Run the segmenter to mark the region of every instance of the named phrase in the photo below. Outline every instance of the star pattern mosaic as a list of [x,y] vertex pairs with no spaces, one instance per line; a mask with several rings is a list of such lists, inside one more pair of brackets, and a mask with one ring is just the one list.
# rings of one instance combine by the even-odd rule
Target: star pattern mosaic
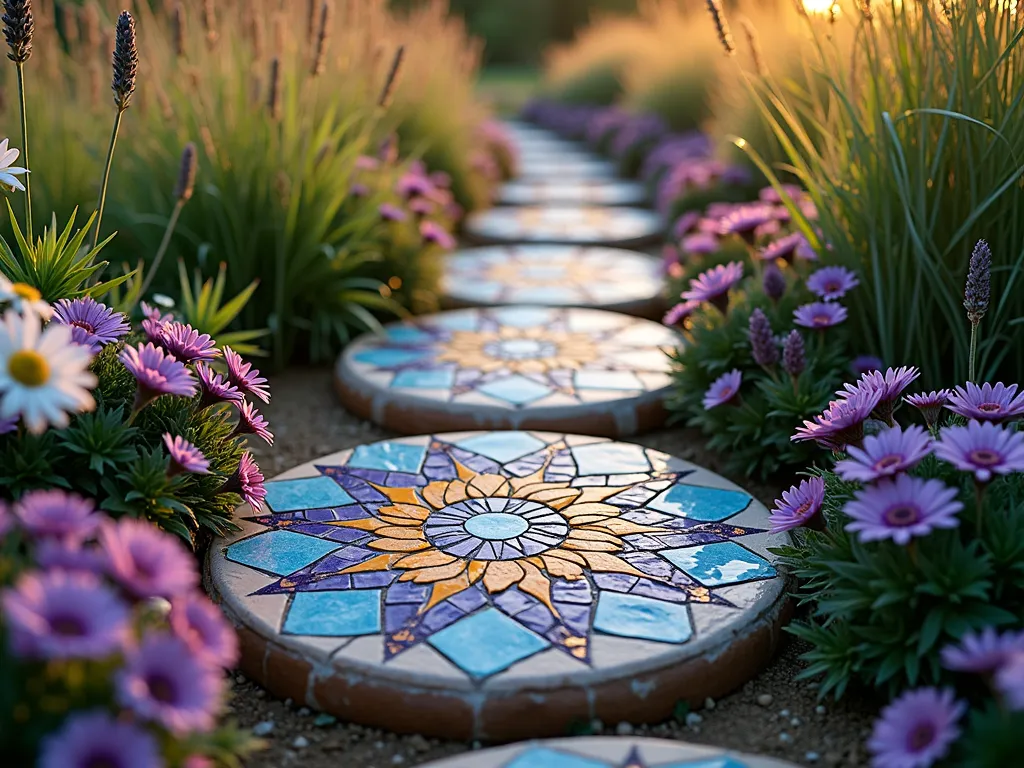
[[727,756],[652,763],[646,761],[638,748],[633,748],[624,762],[612,762],[577,753],[565,748],[553,748],[538,746],[526,749],[504,764],[500,768],[748,768],[746,763]]
[[550,179],[537,178],[509,182],[503,185],[498,191],[498,203],[508,205],[556,205],[577,204],[614,206],[631,205],[642,205],[647,197],[643,186],[632,182],[605,179],[561,180],[554,177]]
[[554,306],[611,306],[656,300],[663,287],[660,261],[646,254],[622,249],[565,245],[535,245],[531,246],[497,246],[469,249],[454,253],[445,258],[441,288],[444,295],[468,304],[499,305],[530,303]]
[[348,348],[342,361],[342,375],[355,377],[371,389],[399,392],[435,401],[513,409],[559,407],[632,398],[670,385],[668,352],[679,342],[675,333],[657,323],[599,310],[512,306],[447,312],[388,326],[382,334],[366,336]]
[[657,238],[661,231],[661,221],[655,212],[640,208],[589,206],[524,206],[520,207],[499,207],[472,214],[466,221],[466,233],[474,238],[495,242],[551,242],[612,245],[622,243],[643,242]]
[[721,592],[735,584],[776,578],[772,563],[742,543],[765,530],[729,522],[753,501],[745,492],[697,484],[688,465],[637,445],[546,433],[482,432],[386,441],[358,447],[335,464],[316,466],[316,477],[267,482],[268,513],[250,519],[260,530],[227,546],[225,558],[274,578],[250,596],[290,594],[279,633],[341,639],[377,635],[384,664],[415,646],[429,645],[472,680],[481,681],[551,648],[590,666],[594,636],[605,635],[679,645],[691,642],[697,633],[691,612],[711,605],[723,611],[741,608]]

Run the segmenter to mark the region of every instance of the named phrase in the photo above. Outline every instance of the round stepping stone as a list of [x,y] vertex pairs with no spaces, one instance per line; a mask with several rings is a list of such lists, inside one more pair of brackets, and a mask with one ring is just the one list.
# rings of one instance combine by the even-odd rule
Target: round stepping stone
[[614,248],[562,245],[506,245],[461,250],[446,256],[442,268],[441,293],[446,303],[456,306],[490,306],[532,303],[554,306],[593,307],[647,317],[659,317],[663,308],[662,294],[663,284],[661,260],[644,253]]
[[671,716],[682,700],[695,705],[739,687],[769,661],[788,608],[783,581],[769,549],[788,544],[788,536],[767,533],[769,512],[742,489],[698,466],[639,445],[573,435],[521,431],[442,434],[390,439],[317,459],[267,482],[265,511],[238,510],[239,531],[214,543],[208,556],[208,585],[240,633],[242,671],[277,695],[367,726],[453,739],[509,740],[560,735],[579,722],[656,722]]
[[489,428],[523,428],[554,429],[618,437],[658,428],[665,422],[664,400],[671,382],[668,351],[680,342],[675,332],[657,323],[607,311],[533,306],[513,306],[449,311],[387,326],[382,333],[367,334],[348,346],[336,365],[335,382],[343,403],[353,413],[401,433]]
[[518,169],[520,177],[551,179],[595,178],[616,178],[618,174],[615,166],[609,162],[592,156],[561,158],[553,156],[549,159],[544,158],[529,160],[520,159]]
[[676,741],[604,737],[583,737],[528,744],[516,744],[504,747],[472,752],[428,764],[422,768],[794,768],[791,764],[772,759],[726,751],[714,747],[694,745]]
[[485,243],[513,243],[522,242],[545,243],[595,244],[626,247],[645,245],[657,240],[662,232],[662,223],[657,214],[646,209],[622,207],[567,206],[527,206],[523,207],[499,207],[472,214],[466,221],[465,232],[468,237]]
[[556,179],[527,179],[504,184],[499,190],[497,202],[508,205],[570,205],[574,204],[619,206],[624,205],[642,205],[646,199],[646,194],[642,185],[633,182],[599,179],[575,181],[560,181]]

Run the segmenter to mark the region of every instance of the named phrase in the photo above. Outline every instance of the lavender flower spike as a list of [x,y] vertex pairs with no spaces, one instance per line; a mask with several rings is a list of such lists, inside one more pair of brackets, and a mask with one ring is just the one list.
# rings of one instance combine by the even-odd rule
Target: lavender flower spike
[[784,341],[783,350],[783,365],[787,373],[795,379],[801,375],[806,367],[806,362],[805,347],[803,339],[799,331],[794,329],[789,334]]
[[778,363],[780,355],[768,318],[760,308],[755,308],[751,315],[749,322],[749,337],[752,355],[757,364],[767,369],[771,369]]
[[972,325],[977,325],[987,312],[990,300],[990,286],[992,254],[987,242],[983,240],[979,240],[975,247],[971,256],[965,291],[964,306]]

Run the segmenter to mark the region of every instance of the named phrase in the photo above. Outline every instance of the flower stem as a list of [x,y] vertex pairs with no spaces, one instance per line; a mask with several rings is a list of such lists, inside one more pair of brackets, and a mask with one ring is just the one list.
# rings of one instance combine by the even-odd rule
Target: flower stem
[[[26,103],[26,94],[23,62],[18,62],[16,66],[20,105],[22,140],[22,153],[24,160],[24,167],[30,170]],[[31,173],[25,173],[26,236],[30,246],[34,243],[31,197]]]
[[153,279],[156,274],[169,246],[170,241],[177,224],[180,214],[185,202],[185,199],[179,199],[175,205],[164,232],[163,237],[157,252],[142,285],[138,295],[140,298],[144,296]]
[[977,482],[975,482],[976,517],[977,536],[980,540],[983,530],[983,500],[985,488],[985,484]]
[[107,189],[112,165],[112,160],[122,116],[124,111],[120,108],[116,114],[107,155],[106,162],[99,195],[92,249],[97,247],[99,240],[101,225],[105,207]]
[[968,381],[975,384],[975,361],[977,349],[977,344],[978,330],[980,325],[980,321],[971,324],[971,332],[969,358],[969,372]]

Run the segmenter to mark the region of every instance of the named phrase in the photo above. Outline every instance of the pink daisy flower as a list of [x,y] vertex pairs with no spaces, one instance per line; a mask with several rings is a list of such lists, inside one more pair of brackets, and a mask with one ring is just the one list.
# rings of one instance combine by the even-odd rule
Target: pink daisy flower
[[703,406],[706,411],[729,402],[738,396],[742,381],[742,374],[739,370],[735,369],[730,372],[723,374],[709,387],[703,398]]
[[663,319],[663,323],[668,326],[674,326],[690,316],[697,309],[701,306],[700,302],[688,301],[677,304],[666,313]]
[[222,376],[218,374],[209,366],[199,361],[195,366],[195,373],[199,383],[201,395],[198,408],[202,409],[225,402],[237,403],[244,399],[241,391]]
[[104,345],[116,342],[128,334],[131,329],[123,314],[115,311],[89,297],[70,300],[61,298],[54,306],[53,322],[70,326],[72,333],[72,341],[87,347],[96,355]]
[[109,563],[110,573],[126,591],[140,599],[159,597],[170,599],[186,593],[195,588],[199,581],[195,563],[190,553],[171,535],[156,528],[146,521],[125,518],[115,523],[107,523],[101,528],[100,541]]
[[710,303],[720,310],[724,314],[727,310],[729,301],[728,296],[730,290],[742,280],[744,271],[742,263],[734,261],[724,265],[718,265],[704,272],[695,279],[690,281],[690,289],[682,294],[681,298],[687,301],[704,302]]
[[186,364],[199,360],[208,360],[221,356],[215,342],[209,334],[203,334],[189,325],[173,321],[163,325],[157,343],[176,358]]
[[174,601],[169,616],[169,622],[175,634],[184,641],[195,654],[206,659],[220,667],[230,667],[236,663],[238,658],[238,641],[233,627],[227,622],[222,611],[203,595],[196,594]]
[[209,462],[197,447],[180,436],[173,436],[169,433],[164,433],[163,440],[170,457],[170,468],[169,473],[171,476],[183,473],[209,474]]
[[262,508],[266,495],[264,484],[264,476],[249,452],[243,454],[238,469],[222,486],[221,491],[238,493],[242,498],[244,502],[248,503],[253,510],[258,511]]
[[196,394],[196,383],[191,374],[184,364],[151,343],[134,347],[125,347],[119,358],[138,383],[133,410],[138,411],[160,396],[165,394],[190,397]]
[[877,405],[881,395],[879,391],[870,392],[866,391],[852,394],[841,400],[832,401],[824,412],[812,421],[805,421],[803,426],[791,437],[791,441],[814,440],[818,445],[831,450],[840,450],[849,445],[857,445],[864,439],[864,423]]
[[268,422],[250,402],[243,400],[239,405],[239,419],[234,431],[233,435],[255,434],[269,444],[273,445],[273,435],[268,428]]
[[776,501],[770,519],[770,532],[776,534],[804,526],[816,528],[824,528],[820,523],[820,516],[825,494],[825,487],[823,478],[816,476],[804,480],[783,493],[782,498]]
[[262,377],[259,370],[253,368],[252,364],[244,362],[241,356],[226,345],[223,349],[227,370],[228,380],[241,392],[257,398],[265,403],[269,403],[270,394],[266,378]]

